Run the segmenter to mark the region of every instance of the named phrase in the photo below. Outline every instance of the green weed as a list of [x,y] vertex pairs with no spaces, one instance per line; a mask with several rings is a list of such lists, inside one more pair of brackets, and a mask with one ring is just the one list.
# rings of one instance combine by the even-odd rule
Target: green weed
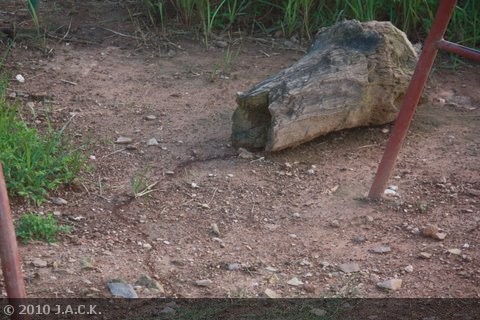
[[4,75],[0,83],[0,160],[3,164],[4,173],[9,193],[14,196],[21,196],[40,204],[45,201],[48,191],[56,189],[60,185],[72,182],[82,167],[86,157],[79,149],[75,150],[68,140],[63,135],[63,130],[57,131],[48,126],[42,135],[36,129],[28,126],[21,118],[18,106],[12,105],[6,101],[5,94],[9,79]]
[[38,241],[44,241],[49,243],[56,242],[58,233],[69,233],[72,229],[68,226],[58,225],[57,221],[54,216],[50,214],[43,216],[33,213],[28,213],[21,216],[21,218],[17,221],[16,226],[16,233],[17,237],[21,239],[22,242],[27,243],[33,240]]
[[[356,19],[362,21],[375,20],[390,21],[399,28],[407,33],[412,41],[420,41],[424,39],[431,27],[439,2],[438,0],[393,0],[389,1],[373,0],[284,0],[280,1],[268,0],[170,0],[170,6],[166,6],[166,0],[137,0],[152,3],[146,6],[147,10],[160,12],[163,17],[167,16],[166,11],[171,10],[179,16],[186,27],[192,27],[192,23],[199,22],[197,29],[202,29],[205,42],[207,45],[212,32],[237,29],[253,33],[257,32],[270,33],[283,29],[283,33],[287,37],[297,33],[308,39],[320,28],[331,25],[343,19]],[[447,31],[448,40],[472,47],[478,47],[480,40],[480,0],[464,0],[459,1]],[[160,23],[166,23],[162,17]]]

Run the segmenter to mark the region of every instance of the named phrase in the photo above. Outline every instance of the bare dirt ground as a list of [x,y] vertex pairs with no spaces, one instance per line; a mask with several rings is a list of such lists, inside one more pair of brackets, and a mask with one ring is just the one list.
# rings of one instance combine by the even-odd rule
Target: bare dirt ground
[[[294,62],[303,53],[249,38],[224,38],[238,55],[223,74],[228,49],[215,46],[207,50],[194,33],[176,33],[152,43],[142,41],[134,20],[121,6],[102,2],[69,5],[58,1],[47,1],[42,5],[41,20],[50,23],[45,49],[30,37],[19,38],[6,63],[10,73],[24,75],[25,83],[12,82],[9,90],[23,106],[32,101],[38,127],[45,124],[45,112],[58,129],[67,124],[66,132],[80,147],[88,141],[89,163],[74,185],[51,193],[68,201],[64,206],[48,203],[36,208],[13,198],[11,206],[16,218],[26,211],[55,212],[60,222],[73,228],[55,244],[33,243],[20,246],[29,297],[109,297],[106,283],[115,278],[133,284],[139,297],[255,297],[275,294],[285,297],[480,297],[480,89],[480,65],[464,65],[455,70],[436,67],[428,85],[426,101],[418,110],[390,183],[398,187],[398,195],[377,203],[364,201],[382,154],[391,126],[355,129],[331,134],[304,145],[274,154],[256,153],[255,159],[242,159],[230,144],[231,116],[236,106],[235,95]],[[157,183],[150,194],[132,199],[131,181],[144,174],[149,183]],[[14,0],[1,9],[0,19],[29,20]],[[443,242],[422,235],[420,229],[435,224],[447,234]],[[401,289],[391,292],[379,289],[376,283],[395,278],[403,279]],[[135,283],[142,274],[156,279],[161,286],[155,290]],[[114,143],[120,136],[133,138],[129,146]],[[340,271],[341,264],[356,268],[352,273]],[[33,265],[35,258],[47,263],[46,268]],[[389,247],[392,251],[381,253],[372,252]],[[154,137],[159,145],[146,145]],[[218,226],[218,235],[213,231],[212,224]]]

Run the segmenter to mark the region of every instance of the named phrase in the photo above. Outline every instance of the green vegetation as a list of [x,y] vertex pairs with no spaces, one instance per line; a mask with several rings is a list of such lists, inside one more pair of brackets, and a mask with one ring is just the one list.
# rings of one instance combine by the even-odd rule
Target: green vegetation
[[56,131],[49,126],[43,130],[42,134],[35,128],[29,127],[27,123],[22,120],[19,107],[6,101],[6,90],[8,83],[8,76],[2,75],[0,69],[0,160],[2,164],[5,178],[10,195],[15,196],[22,196],[39,204],[45,201],[48,191],[56,189],[59,185],[71,183],[83,165],[85,157],[79,150],[75,150],[63,135],[63,130]]
[[[309,40],[318,28],[328,26],[342,19],[356,19],[361,21],[374,20],[388,20],[407,33],[411,40],[415,41],[423,39],[430,28],[438,6],[439,0],[393,0],[389,1],[377,0],[261,0],[142,0],[143,8],[147,8],[146,14],[152,22],[156,16],[163,24],[168,16],[171,23],[180,22],[185,27],[195,27],[202,30],[206,44],[213,32],[235,31],[240,30],[247,32],[256,32],[260,31],[266,33],[280,32],[287,37],[296,35]],[[457,42],[467,46],[476,47],[480,45],[480,0],[459,0],[458,4],[448,30],[446,38],[451,41]]]
[[44,241],[49,243],[56,242],[56,238],[59,233],[70,233],[70,226],[58,226],[57,221],[52,214],[50,214],[43,216],[33,213],[28,213],[21,216],[21,218],[17,221],[16,226],[16,234],[25,244],[33,240],[40,241]]

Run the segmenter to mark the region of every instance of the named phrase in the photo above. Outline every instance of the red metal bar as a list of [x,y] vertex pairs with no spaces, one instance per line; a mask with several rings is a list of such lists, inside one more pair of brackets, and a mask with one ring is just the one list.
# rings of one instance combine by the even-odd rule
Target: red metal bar
[[379,198],[383,193],[394,168],[396,160],[406,135],[429,74],[438,51],[437,44],[442,40],[446,30],[457,1],[455,0],[442,0],[437,11],[432,27],[425,42],[413,75],[410,83],[403,100],[400,111],[395,122],[390,138],[388,142],[382,159],[376,174],[368,196],[371,198]]
[[442,40],[438,41],[436,45],[438,49],[439,49],[462,56],[466,58],[471,60],[480,61],[480,51],[472,48],[467,47],[454,43],[448,41],[442,39]]
[[21,315],[17,313],[19,304],[22,304],[22,300],[26,298],[26,294],[17,245],[15,232],[12,220],[6,186],[4,178],[2,165],[0,162],[0,255],[6,290],[9,301],[15,311],[11,319],[25,320],[30,318],[28,315]]

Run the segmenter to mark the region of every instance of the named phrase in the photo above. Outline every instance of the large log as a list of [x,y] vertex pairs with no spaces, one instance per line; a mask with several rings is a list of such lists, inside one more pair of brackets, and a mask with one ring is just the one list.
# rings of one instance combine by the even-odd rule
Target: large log
[[331,27],[320,29],[306,55],[290,67],[256,85],[249,90],[237,94],[237,108],[233,115],[232,142],[235,147],[261,148],[267,151],[275,151],[300,144],[330,132],[360,126],[379,125],[392,122],[398,113],[401,100],[411,77],[417,57],[414,49],[404,33],[388,22],[379,22],[375,21],[363,23],[354,20],[341,22]]

